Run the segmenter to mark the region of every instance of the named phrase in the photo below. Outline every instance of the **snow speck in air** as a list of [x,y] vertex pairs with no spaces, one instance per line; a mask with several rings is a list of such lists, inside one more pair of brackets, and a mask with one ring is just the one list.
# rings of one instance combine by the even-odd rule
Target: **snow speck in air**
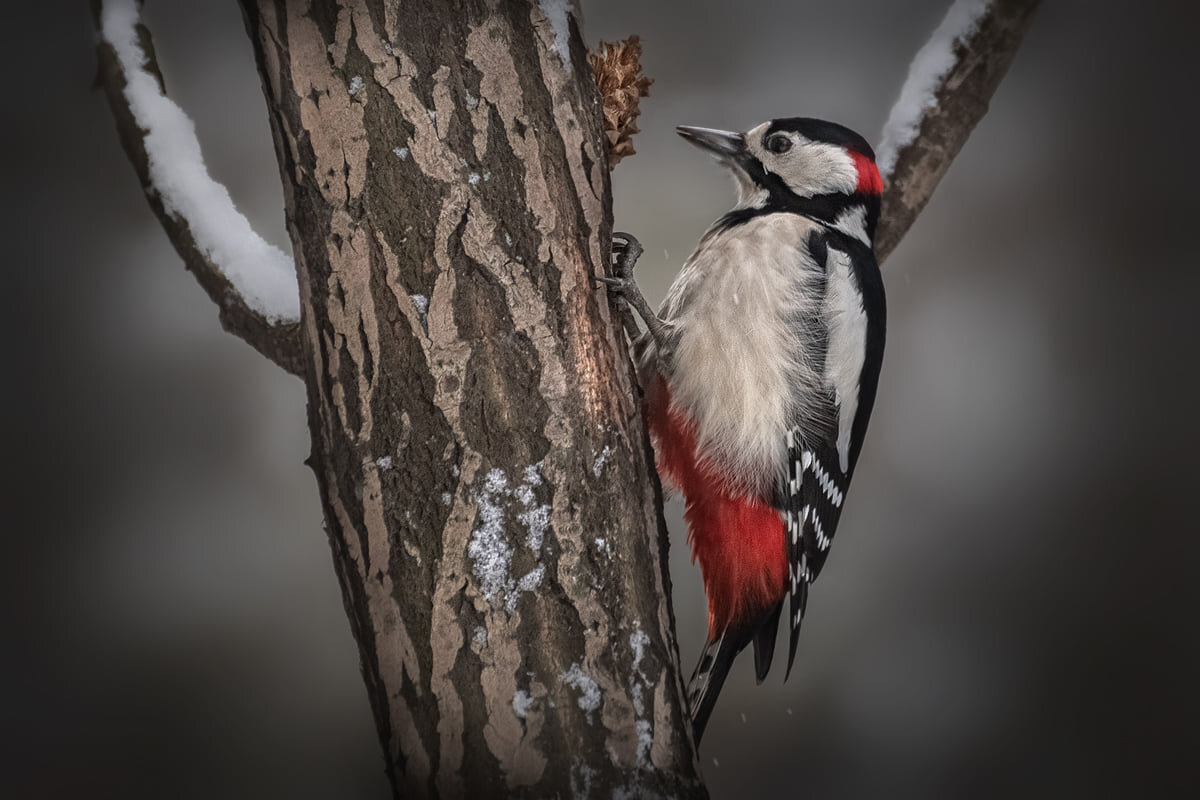
[[884,127],[877,155],[877,166],[885,177],[890,175],[895,166],[899,151],[917,136],[924,113],[936,104],[935,94],[943,78],[954,65],[954,50],[957,43],[968,38],[977,30],[979,22],[991,4],[991,0],[955,0],[942,22],[912,61],[905,83]]
[[348,91],[350,96],[356,96],[364,89],[364,82],[362,76],[354,76],[350,82]]
[[719,767],[719,761],[718,759],[714,757],[713,759],[713,763],[714,767]]
[[571,0],[539,0],[539,6],[549,22],[554,36],[554,42],[551,49],[558,54],[565,68],[571,70],[569,46],[570,40],[570,21],[569,17],[573,9]]
[[596,458],[593,464],[593,475],[598,478],[612,451],[610,446],[606,445]]
[[293,260],[285,252],[263,240],[236,208],[226,188],[212,179],[206,168],[192,121],[180,108],[160,91],[157,80],[143,68],[148,63],[135,28],[140,18],[136,0],[110,0],[102,6],[101,37],[112,46],[125,79],[124,93],[137,126],[146,132],[144,138],[150,181],[168,214],[186,222],[198,249],[233,285],[247,305],[271,321],[293,322],[299,319],[299,292]]
[[428,298],[424,295],[420,294],[414,294],[412,297],[413,302],[419,314],[423,316],[427,313],[429,302]]
[[402,160],[406,160],[408,158],[410,151],[408,147],[398,147],[393,149],[393,153]]
[[391,455],[386,455],[376,459],[376,465],[381,469],[386,470],[391,468],[393,461]]
[[568,686],[580,692],[580,696],[578,700],[578,706],[587,713],[590,724],[592,718],[592,713],[600,707],[601,701],[601,691],[596,682],[584,673],[578,663],[573,663],[567,671],[559,676],[561,681]]
[[525,719],[529,710],[533,703],[533,698],[526,690],[517,690],[513,697],[512,704],[514,711],[519,718]]

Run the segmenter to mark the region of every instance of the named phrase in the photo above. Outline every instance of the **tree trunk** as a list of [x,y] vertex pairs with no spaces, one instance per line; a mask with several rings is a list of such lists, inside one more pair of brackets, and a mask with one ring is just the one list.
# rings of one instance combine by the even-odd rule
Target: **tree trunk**
[[590,278],[605,271],[610,252],[611,197],[596,93],[576,20],[562,2],[488,0],[461,5],[430,0],[324,3],[242,0],[269,107],[299,276],[312,454],[340,584],[396,794],[445,797],[600,795],[702,796],[675,643],[660,492],[631,368],[605,298]]

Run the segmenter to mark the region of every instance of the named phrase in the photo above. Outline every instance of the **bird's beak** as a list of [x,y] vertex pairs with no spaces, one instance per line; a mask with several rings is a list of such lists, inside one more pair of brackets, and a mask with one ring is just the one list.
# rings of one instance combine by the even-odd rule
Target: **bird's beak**
[[714,154],[723,160],[736,163],[745,152],[745,140],[743,134],[719,130],[688,126],[677,126],[676,132],[691,143]]

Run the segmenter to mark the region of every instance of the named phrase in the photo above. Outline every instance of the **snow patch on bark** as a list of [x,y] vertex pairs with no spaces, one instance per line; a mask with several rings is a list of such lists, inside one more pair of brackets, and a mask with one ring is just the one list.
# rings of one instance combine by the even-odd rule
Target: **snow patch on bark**
[[569,71],[572,69],[569,50],[570,38],[570,15],[574,10],[571,0],[539,0],[539,6],[550,24],[554,37],[554,41],[550,49],[558,54],[564,67]]
[[612,452],[611,446],[606,445],[600,453],[595,458],[592,469],[594,477],[598,478]]
[[264,241],[237,209],[226,188],[208,174],[192,120],[160,90],[158,81],[146,68],[148,61],[137,32],[140,14],[136,0],[110,0],[104,3],[100,23],[102,39],[113,48],[126,84],[123,93],[138,127],[145,131],[143,142],[147,156],[151,190],[158,196],[168,214],[186,224],[198,249],[232,285],[248,306],[272,322],[293,322],[299,319],[300,306],[298,285],[293,260],[280,249]]
[[524,690],[517,690],[514,695],[512,701],[512,706],[518,718],[525,719],[529,710],[533,703],[533,698],[530,693]]
[[653,687],[653,683],[644,672],[641,667],[648,646],[651,641],[639,622],[635,622],[635,628],[629,639],[631,650],[633,654],[632,666],[631,695],[636,717],[637,745],[637,759],[640,766],[649,766],[650,753],[653,742],[653,727],[648,717],[644,698],[647,690]]
[[503,537],[504,511],[500,504],[503,493],[507,490],[508,482],[502,470],[495,468],[488,473],[477,498],[480,526],[473,532],[468,547],[468,554],[474,563],[473,572],[486,599],[493,604],[497,601],[501,592],[511,585],[510,569],[513,551]]
[[601,706],[601,691],[597,683],[583,672],[578,662],[571,665],[567,672],[561,674],[559,678],[564,684],[580,692],[578,700],[578,706],[587,713],[588,722],[592,723],[592,714]]
[[976,32],[980,21],[992,4],[992,0],[955,0],[942,22],[912,61],[905,83],[884,127],[877,155],[877,166],[885,177],[889,176],[895,166],[899,151],[915,140],[926,112],[936,105],[936,91],[941,87],[943,79],[955,64],[954,48]]
[[505,535],[506,505],[511,512],[513,499],[520,505],[515,518],[525,529],[524,543],[528,549],[540,557],[545,535],[550,526],[550,505],[537,503],[534,487],[543,485],[540,463],[525,468],[523,472],[524,481],[513,488],[503,470],[496,468],[488,472],[477,494],[478,526],[472,533],[468,546],[468,555],[473,563],[473,573],[485,598],[492,604],[498,604],[503,596],[505,608],[510,612],[515,611],[520,594],[534,590],[542,584],[546,573],[545,565],[541,562],[517,581],[511,573],[515,551]]

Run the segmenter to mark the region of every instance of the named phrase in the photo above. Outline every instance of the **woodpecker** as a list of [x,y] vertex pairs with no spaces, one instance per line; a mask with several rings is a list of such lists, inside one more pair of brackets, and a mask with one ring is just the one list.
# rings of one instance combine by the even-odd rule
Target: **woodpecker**
[[785,118],[763,123],[743,134],[680,125],[678,134],[711,154],[734,175],[737,204],[709,228],[673,283],[657,315],[651,310],[631,277],[641,246],[629,234],[615,234],[613,277],[602,279],[618,301],[632,305],[647,325],[643,335],[625,314],[634,343],[660,475],[684,496],[693,561],[699,561],[708,602],[708,638],[687,691],[695,739],[698,744],[734,658],[752,642],[759,683],[770,669],[780,617],[787,599],[790,634],[787,674],[791,671],[809,590],[826,561],[874,405],[885,340],[885,293],[872,246],[883,185],[871,148],[862,136],[838,124],[810,118]]

